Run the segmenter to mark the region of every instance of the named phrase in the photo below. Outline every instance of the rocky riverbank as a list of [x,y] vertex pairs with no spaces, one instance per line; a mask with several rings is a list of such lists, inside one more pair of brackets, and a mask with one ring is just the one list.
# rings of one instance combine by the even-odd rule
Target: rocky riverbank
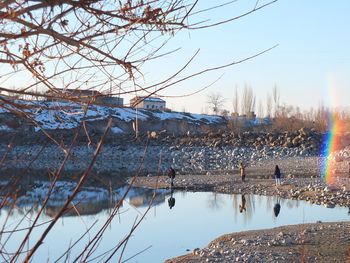
[[[166,261],[166,263],[191,263],[214,262],[346,262],[350,240],[347,233],[350,229],[350,223],[323,223],[289,226],[272,229],[229,234],[212,241],[207,247],[195,249],[191,254]],[[333,180],[332,185],[327,185],[320,176],[316,176],[319,171],[320,157],[294,157],[277,160],[269,160],[247,168],[247,182],[241,182],[238,169],[232,172],[218,173],[209,172],[201,175],[178,175],[175,179],[175,189],[191,191],[210,191],[231,194],[253,194],[275,196],[288,199],[304,200],[316,204],[323,205],[330,208],[337,206],[350,207],[350,181],[349,174],[344,171],[348,168],[348,162],[337,162],[339,171],[344,170]],[[169,188],[169,179],[164,176],[156,177],[138,177],[134,185],[155,188]],[[282,185],[276,187],[272,176],[275,163],[279,165],[283,174]]]
[[[276,135],[265,133],[260,135],[251,133],[232,134],[220,133],[197,137],[189,134],[185,137],[174,137],[160,133],[150,133],[139,141],[110,142],[106,143],[94,166],[96,180],[107,182],[110,178],[128,174],[133,176],[139,167],[143,167],[142,172],[134,184],[139,186],[169,188],[167,176],[156,176],[164,174],[170,165],[176,169],[175,189],[191,191],[211,191],[232,194],[253,194],[279,196],[283,198],[303,200],[329,207],[350,205],[350,193],[349,170],[350,150],[345,148],[334,153],[328,158],[336,165],[333,173],[337,178],[330,187],[320,177],[320,166],[325,160],[320,156],[321,136],[311,131],[307,137],[299,131],[293,135],[287,133]],[[350,244],[347,234],[350,229],[349,223],[320,224],[313,225],[295,226],[259,231],[255,231],[226,235],[212,242],[206,248],[196,249],[192,254],[167,261],[167,263],[220,262],[346,262],[346,250]],[[64,158],[64,153],[60,147],[49,145],[42,149],[42,145],[7,145],[3,144],[0,149],[0,154],[3,158],[2,169],[24,168],[33,160],[30,168],[44,171],[57,169]],[[64,169],[81,173],[87,167],[94,154],[95,146],[84,144],[74,147]],[[282,173],[282,185],[276,188],[272,177],[275,164],[280,166]],[[238,165],[241,161],[247,166],[247,179],[245,183],[240,182]],[[105,177],[101,177],[98,173],[106,173]],[[36,158],[41,150],[41,154]]]
[[320,223],[285,226],[267,230],[250,231],[224,235],[211,242],[207,247],[201,249],[197,248],[190,254],[173,259],[166,260],[165,263],[198,263],[219,262],[223,263],[232,262],[248,262],[255,263],[278,262],[320,262],[324,263],[333,262],[349,262],[349,256],[350,238],[348,234],[350,230],[350,222],[334,223],[326,223],[318,222]]
[[[93,170],[101,172],[112,172],[118,174],[134,175],[141,165],[141,175],[157,174],[160,167],[161,172],[171,166],[180,173],[184,174],[205,173],[209,171],[231,171],[237,169],[239,163],[243,162],[248,166],[252,166],[270,160],[276,160],[288,157],[306,157],[313,156],[308,152],[306,152],[300,148],[284,148],[270,147],[266,146],[259,150],[251,146],[228,146],[222,147],[200,146],[185,146],[151,145],[147,146],[141,145],[122,146],[104,145],[104,146],[95,163]],[[44,169],[49,168],[52,170],[57,169],[61,164],[65,155],[62,149],[56,146],[51,145],[44,148],[38,145],[32,146],[14,146],[9,149],[3,144],[0,150],[0,156],[5,156],[2,168],[25,168],[30,162],[33,169]],[[93,157],[95,150],[94,146],[85,146],[80,146],[74,147],[68,160],[65,165],[65,170],[70,171],[82,171],[86,169]]]
[[[251,132],[235,133],[220,132],[216,133],[209,133],[196,137],[189,133],[187,136],[171,136],[164,133],[152,132],[135,141],[125,135],[121,135],[114,140],[107,140],[94,166],[95,170],[101,172],[113,172],[117,174],[134,174],[142,167],[141,175],[156,174],[160,170],[164,170],[171,165],[179,172],[183,174],[205,173],[209,171],[234,171],[238,166],[239,162],[243,162],[248,166],[253,166],[261,164],[269,160],[277,160],[289,157],[302,157],[319,156],[322,138],[321,134],[311,130],[301,129],[294,133],[255,133]],[[2,167],[11,168],[24,168],[33,160],[31,167],[35,169],[56,169],[60,166],[65,154],[62,147],[50,144],[46,146],[29,144],[23,145],[10,144],[10,148],[3,143],[0,148],[0,155],[5,157]],[[79,143],[72,151],[64,170],[73,171],[82,171],[87,167],[94,154],[96,147],[94,143]],[[337,155],[344,159],[350,159],[350,151],[345,150]],[[43,152],[36,158],[40,151]]]
[[[252,194],[273,196],[277,196],[287,199],[304,200],[313,203],[330,207],[341,206],[350,207],[350,178],[345,176],[338,177],[333,180],[332,185],[327,185],[322,178],[318,176],[312,178],[305,174],[303,178],[301,175],[294,174],[282,163],[298,162],[298,159],[294,160],[288,159],[289,160],[280,161],[279,165],[282,171],[286,171],[290,178],[283,178],[280,186],[276,187],[274,179],[263,179],[270,178],[273,173],[273,166],[269,169],[263,169],[255,167],[247,169],[247,177],[245,182],[241,182],[238,172],[234,173],[218,174],[192,175],[178,175],[175,179],[175,189],[189,191],[209,191],[230,194]],[[134,185],[154,188],[169,188],[169,179],[165,176],[156,177],[138,177]],[[307,163],[315,162],[315,157]],[[297,171],[301,172],[299,168]]]

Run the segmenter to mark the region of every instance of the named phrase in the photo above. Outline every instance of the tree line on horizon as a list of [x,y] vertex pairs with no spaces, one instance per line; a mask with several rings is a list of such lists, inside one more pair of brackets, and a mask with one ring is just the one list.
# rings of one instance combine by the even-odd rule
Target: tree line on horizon
[[273,120],[273,129],[278,130],[295,130],[304,127],[317,129],[317,131],[324,132],[331,128],[331,124],[335,120],[341,124],[342,130],[343,132],[350,130],[350,110],[345,108],[331,108],[327,107],[321,102],[316,109],[312,107],[307,110],[303,110],[298,106],[290,105],[280,102],[280,91],[277,86],[274,86],[271,93],[267,94],[265,102],[265,107],[261,100],[256,106],[256,97],[251,86],[245,85],[240,95],[237,86],[234,91],[234,95],[232,101],[232,108],[231,112],[227,109],[224,108],[225,99],[222,94],[218,92],[209,94],[207,97],[207,104],[213,114],[222,116],[243,117],[249,117],[268,118]]

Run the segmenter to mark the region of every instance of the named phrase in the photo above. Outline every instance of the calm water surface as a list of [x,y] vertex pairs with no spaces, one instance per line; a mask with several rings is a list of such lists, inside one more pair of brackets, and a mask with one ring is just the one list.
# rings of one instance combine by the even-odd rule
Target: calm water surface
[[[323,221],[349,221],[348,208],[327,208],[323,206],[313,205],[303,201],[295,201],[255,195],[245,195],[245,207],[240,213],[240,205],[242,205],[242,195],[217,194],[208,192],[176,192],[171,195],[175,200],[175,205],[170,210],[168,200],[171,196],[169,191],[162,191],[156,198],[155,203],[134,233],[128,243],[121,262],[132,262],[153,263],[162,262],[167,259],[189,253],[195,248],[205,247],[210,241],[224,234],[248,230],[269,228],[286,225]],[[102,225],[111,213],[106,200],[96,200],[80,207],[81,216],[68,215],[60,219],[39,250],[33,262],[55,262],[73,241],[79,238],[83,232],[97,220],[96,227],[84,238],[85,242],[92,238],[98,226]],[[98,256],[105,251],[113,248],[129,231],[135,220],[139,219],[146,210],[153,191],[136,188],[131,192],[119,213],[105,232],[103,240],[93,255]],[[7,228],[18,223],[30,206],[16,208],[10,215],[6,209],[0,210],[0,222],[3,226],[5,221],[8,216]],[[23,233],[19,231],[3,246],[10,252],[15,249]],[[57,209],[52,205],[39,220],[43,222],[51,219]],[[28,221],[32,220],[35,215],[35,211],[28,213],[27,219],[19,225],[24,227],[29,225]],[[72,262],[82,245],[71,251],[71,256],[67,261]],[[273,209],[276,203],[280,204],[280,212],[276,218]],[[101,256],[91,262],[103,262],[106,257]],[[39,226],[34,233],[38,237],[43,228]],[[7,236],[3,233],[1,240],[3,245]],[[137,252],[145,251],[133,257]],[[64,258],[57,261],[64,262]],[[59,200],[55,203],[59,206]],[[120,252],[115,258],[119,258]]]

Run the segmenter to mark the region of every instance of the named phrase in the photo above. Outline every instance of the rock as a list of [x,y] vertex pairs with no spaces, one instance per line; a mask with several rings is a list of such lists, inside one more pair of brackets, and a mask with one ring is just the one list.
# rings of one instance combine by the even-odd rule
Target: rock
[[201,250],[199,248],[195,248],[193,251],[193,254],[196,255],[200,255]]
[[284,244],[289,245],[291,245],[295,243],[293,239],[287,238],[284,240]]
[[305,137],[309,137],[310,135],[311,130],[307,128],[302,128],[298,131],[299,133],[299,134]]
[[214,252],[210,254],[212,254],[212,256],[216,257],[220,257],[222,254],[218,251],[212,251]]
[[285,147],[290,148],[294,146],[295,145],[291,142],[289,141],[285,143],[284,146]]
[[148,137],[152,139],[157,139],[158,137],[157,132],[153,131],[151,132],[149,132]]

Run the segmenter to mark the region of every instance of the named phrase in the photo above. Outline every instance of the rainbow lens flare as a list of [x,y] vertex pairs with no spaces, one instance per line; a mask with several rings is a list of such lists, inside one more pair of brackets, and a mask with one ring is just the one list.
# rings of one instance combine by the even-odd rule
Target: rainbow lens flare
[[336,175],[336,171],[335,167],[336,159],[334,155],[334,152],[339,149],[340,143],[340,132],[342,129],[342,123],[337,115],[331,112],[326,113],[326,118],[328,130],[325,135],[323,139],[322,148],[321,153],[324,158],[323,162],[321,164],[321,173],[327,184],[332,184]]

